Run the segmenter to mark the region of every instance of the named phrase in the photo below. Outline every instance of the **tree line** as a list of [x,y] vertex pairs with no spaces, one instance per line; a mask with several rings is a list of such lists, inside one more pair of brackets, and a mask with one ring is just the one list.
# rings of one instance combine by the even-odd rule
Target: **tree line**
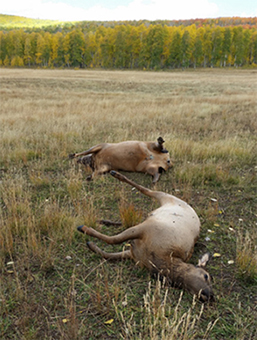
[[209,25],[198,27],[194,24],[187,26],[171,26],[159,24],[141,25],[137,26],[128,24],[123,24],[112,27],[106,27],[102,25],[91,31],[85,31],[77,27],[67,32],[61,31],[53,33],[42,30],[38,32],[27,32],[23,29],[7,31],[0,31],[0,66],[13,67],[61,67],[84,68],[93,67],[128,69],[164,69],[196,67],[224,67],[231,66],[238,67],[252,65],[257,65],[257,29],[253,26],[246,27],[240,26],[223,27],[219,26],[214,27]]

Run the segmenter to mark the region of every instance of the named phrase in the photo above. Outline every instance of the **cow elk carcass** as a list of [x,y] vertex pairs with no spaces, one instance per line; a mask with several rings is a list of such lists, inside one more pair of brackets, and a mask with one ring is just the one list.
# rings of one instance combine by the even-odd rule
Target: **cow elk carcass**
[[187,203],[172,195],[159,191],[153,191],[135,183],[119,173],[115,171],[110,171],[111,175],[121,181],[129,184],[137,189],[145,195],[155,199],[160,203],[160,207],[150,213],[147,219],[143,222],[135,226],[129,228],[115,236],[107,236],[85,225],[78,227],[78,230],[88,235],[104,241],[109,244],[118,244],[129,241],[131,242],[129,250],[116,253],[108,253],[102,250],[92,242],[87,243],[88,247],[93,251],[99,254],[106,259],[132,259],[137,263],[147,268],[152,274],[156,274],[166,278],[167,281],[177,287],[183,288],[193,294],[198,296],[200,300],[204,302],[214,300],[214,296],[211,284],[210,275],[203,269],[210,258],[208,254],[203,255],[197,266],[186,262],[189,260],[193,252],[195,243],[198,238],[200,230],[200,221],[195,211]]
[[169,154],[167,150],[163,146],[164,141],[162,137],[158,137],[157,142],[127,141],[116,143],[102,143],[92,147],[84,152],[71,154],[68,156],[71,158],[80,157],[77,162],[90,167],[93,171],[92,175],[87,178],[89,181],[97,175],[105,174],[113,170],[119,171],[117,170],[132,172],[138,172],[150,174],[153,178],[153,183],[155,183],[159,180],[161,173],[167,170],[172,166]]

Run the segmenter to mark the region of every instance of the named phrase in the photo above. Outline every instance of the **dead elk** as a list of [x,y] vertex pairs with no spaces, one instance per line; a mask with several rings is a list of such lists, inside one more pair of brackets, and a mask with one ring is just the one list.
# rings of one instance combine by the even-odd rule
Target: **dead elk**
[[93,171],[92,175],[87,178],[89,181],[97,175],[104,174],[113,170],[119,170],[131,172],[140,172],[150,174],[153,178],[153,183],[155,183],[159,180],[161,173],[168,170],[172,165],[168,151],[163,147],[164,141],[162,137],[158,137],[157,142],[127,141],[116,143],[102,143],[92,147],[84,152],[71,154],[70,153],[69,158],[80,157],[77,162],[90,167]]
[[114,236],[107,236],[91,228],[84,225],[78,227],[78,230],[88,235],[104,241],[109,244],[119,244],[123,242],[131,241],[130,249],[122,252],[114,253],[108,253],[102,250],[92,242],[88,242],[88,247],[93,251],[99,254],[106,259],[121,259],[128,258],[145,267],[153,274],[157,274],[166,277],[167,281],[178,287],[184,288],[191,293],[199,296],[200,300],[204,302],[214,300],[214,296],[211,284],[210,275],[203,269],[208,261],[209,255],[205,254],[196,266],[187,262],[192,255],[195,243],[199,235],[200,229],[200,221],[195,211],[187,203],[172,195],[159,191],[150,190],[137,184],[115,171],[111,171],[110,174],[119,180],[129,184],[137,189],[145,195],[154,198],[160,203],[160,207],[150,213],[148,217],[145,221],[122,232]]

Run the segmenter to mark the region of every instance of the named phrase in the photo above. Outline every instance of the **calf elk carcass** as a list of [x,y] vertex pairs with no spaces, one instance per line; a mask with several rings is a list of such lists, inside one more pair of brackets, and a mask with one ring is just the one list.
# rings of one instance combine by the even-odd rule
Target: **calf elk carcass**
[[108,253],[102,250],[92,242],[87,243],[90,249],[107,259],[119,259],[130,258],[141,265],[146,267],[153,274],[158,274],[165,277],[171,283],[175,286],[183,288],[191,293],[199,296],[200,300],[204,302],[214,299],[210,276],[203,268],[208,261],[209,255],[205,254],[196,267],[192,264],[186,263],[192,255],[195,243],[199,235],[200,229],[200,221],[195,211],[187,203],[172,195],[163,192],[150,190],[137,184],[115,171],[111,171],[110,174],[119,180],[127,183],[134,187],[147,196],[154,198],[160,203],[160,207],[150,213],[147,219],[143,222],[126,230],[115,236],[107,236],[85,225],[78,227],[78,230],[86,234],[104,241],[109,244],[119,244],[127,241],[131,241],[130,249],[122,252],[114,253]]
[[71,154],[68,156],[71,158],[80,157],[77,162],[90,167],[93,171],[92,175],[87,178],[88,180],[93,179],[96,175],[100,175],[108,172],[112,170],[119,170],[131,172],[140,172],[150,174],[153,178],[153,183],[156,183],[159,179],[162,172],[168,170],[172,165],[168,151],[163,146],[164,141],[162,137],[158,137],[157,142],[127,141],[116,143],[103,143],[92,147],[84,152]]

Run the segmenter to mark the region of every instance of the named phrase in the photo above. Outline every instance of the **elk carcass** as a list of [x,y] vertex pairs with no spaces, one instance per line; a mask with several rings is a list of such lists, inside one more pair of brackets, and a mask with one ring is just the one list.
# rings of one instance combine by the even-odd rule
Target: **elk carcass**
[[159,180],[161,173],[169,169],[172,165],[168,151],[163,146],[164,141],[162,137],[158,137],[157,142],[127,141],[116,143],[103,143],[92,147],[84,152],[71,154],[68,156],[71,158],[80,157],[77,162],[90,167],[93,171],[92,175],[87,178],[89,181],[97,175],[104,174],[113,170],[117,170],[132,172],[138,172],[150,174],[153,178],[153,183],[155,183]]
[[182,200],[172,195],[159,191],[154,191],[137,184],[115,171],[110,171],[111,175],[117,179],[127,183],[134,187],[145,195],[155,199],[160,203],[160,207],[150,213],[148,217],[145,221],[122,232],[114,236],[107,236],[85,225],[78,227],[78,230],[88,235],[104,241],[109,244],[119,244],[123,242],[131,241],[130,249],[122,252],[114,253],[108,253],[102,250],[92,242],[87,243],[89,248],[103,257],[107,259],[119,259],[130,258],[141,265],[146,267],[151,273],[166,277],[167,281],[178,287],[184,288],[191,293],[199,296],[200,300],[204,302],[214,299],[210,275],[206,272],[204,268],[209,259],[209,255],[205,254],[196,266],[187,262],[190,258],[193,252],[195,243],[198,238],[200,230],[200,221],[196,213],[191,206]]

